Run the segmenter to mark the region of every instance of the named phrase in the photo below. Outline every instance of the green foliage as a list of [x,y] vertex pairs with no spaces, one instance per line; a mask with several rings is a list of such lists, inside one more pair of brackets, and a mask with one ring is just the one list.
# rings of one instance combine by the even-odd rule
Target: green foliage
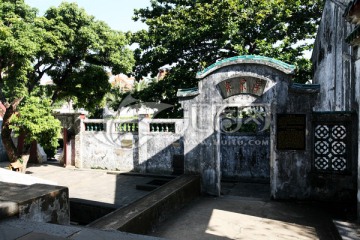
[[50,8],[43,17],[36,16],[36,11],[25,4],[23,0],[1,0],[0,5],[0,70],[2,74],[0,78],[0,96],[2,101],[11,101],[16,98],[27,96],[33,92],[39,85],[41,79],[46,73],[50,76],[56,85],[47,86],[47,94],[53,101],[74,98],[79,107],[86,107],[91,111],[101,104],[105,93],[110,89],[106,70],[110,69],[115,73],[130,73],[135,62],[133,52],[128,48],[129,42],[129,35],[113,30],[103,22],[95,20],[93,16],[87,14],[84,9],[80,8],[74,3],[63,3],[58,7]]
[[97,109],[101,104],[104,96],[110,89],[106,72],[104,66],[108,67],[115,73],[130,73],[134,64],[133,52],[126,47],[129,43],[126,35],[120,32],[112,30],[103,22],[94,20],[92,16],[87,15],[85,11],[73,3],[63,3],[57,8],[51,8],[45,14],[45,23],[44,27],[47,32],[53,32],[53,37],[59,43],[49,59],[44,63],[51,66],[48,73],[56,85],[54,92],[53,99],[62,99],[77,96],[77,107],[83,107],[90,111]]
[[6,0],[1,0],[0,3],[0,82],[0,96],[4,101],[4,94],[6,93],[9,99],[9,101],[27,94],[27,90],[26,86],[28,82],[27,73],[32,67],[32,61],[34,56],[40,47],[37,43],[41,37],[38,34],[39,32],[35,25],[34,19],[36,15],[36,11],[28,6],[22,1]]
[[[177,74],[177,78],[172,81],[173,86],[160,82],[164,87],[155,87],[146,90],[159,97],[165,95],[167,99],[173,99],[174,95],[169,96],[168,91],[174,91],[179,87],[193,87],[195,82],[195,73],[215,62],[222,59],[235,56],[256,54],[275,58],[299,66],[300,70],[294,80],[298,82],[306,82],[311,76],[309,60],[303,58],[304,51],[311,49],[312,45],[305,40],[315,38],[317,26],[321,16],[323,0],[250,0],[246,1],[234,0],[153,0],[148,8],[136,10],[134,19],[144,22],[148,25],[148,30],[143,30],[134,34],[133,41],[139,44],[139,48],[135,51],[136,65],[135,70],[138,78],[151,72],[154,76],[159,68],[167,64],[175,66],[173,70]],[[169,75],[165,81],[170,81],[173,77]],[[157,88],[161,88],[158,92]]]
[[146,88],[141,91],[132,93],[132,96],[136,99],[138,99],[144,102],[152,102],[163,103],[173,105],[173,107],[165,110],[156,115],[156,118],[181,118],[183,113],[180,104],[176,95],[178,89],[185,88],[195,85],[197,81],[194,77],[194,71],[189,71],[185,68],[175,67],[168,73],[164,79],[158,82],[154,81],[149,84],[147,88]]
[[55,149],[58,145],[58,139],[60,136],[60,132],[61,126],[59,120],[55,119],[53,115],[51,115],[51,110],[50,101],[47,99],[41,99],[37,97],[29,97],[19,106],[19,110],[18,114],[12,116],[11,121],[11,128],[14,132],[16,137],[24,133],[26,143],[30,144],[31,142],[36,141],[42,146],[47,149]]
[[[27,101],[21,104],[20,113],[12,119],[12,128],[17,134],[25,133],[28,141],[36,140],[45,147],[55,147],[58,135],[57,128],[59,124],[52,118],[50,104],[71,99],[80,107],[93,111],[99,108],[103,102],[104,95],[110,88],[106,71],[130,73],[135,62],[133,53],[128,47],[130,35],[113,30],[104,22],[95,20],[93,16],[89,15],[75,3],[63,3],[58,7],[52,7],[41,17],[37,16],[37,11],[25,4],[24,0],[0,0],[0,101],[10,103],[11,114],[16,112],[16,106],[23,98]],[[42,77],[49,75],[55,84],[39,87]],[[14,147],[9,147],[6,151],[12,151],[12,156],[16,156]],[[4,132],[9,133],[9,131],[1,131],[4,137]],[[8,139],[10,134],[6,134]]]
[[135,81],[134,86],[134,91],[139,92],[143,90],[148,87],[149,84],[148,83],[146,80],[142,79],[143,80]]

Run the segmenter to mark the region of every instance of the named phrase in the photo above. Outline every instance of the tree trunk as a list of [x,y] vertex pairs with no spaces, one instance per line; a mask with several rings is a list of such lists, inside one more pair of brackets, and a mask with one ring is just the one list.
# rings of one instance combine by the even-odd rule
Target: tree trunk
[[20,102],[21,102],[22,98],[17,98],[8,106],[7,106],[5,114],[3,118],[3,122],[1,136],[4,147],[7,153],[9,159],[11,163],[13,163],[17,161],[21,156],[22,155],[17,153],[17,149],[14,144],[12,140],[11,135],[12,130],[10,128],[10,120],[12,115],[16,113],[16,109]]

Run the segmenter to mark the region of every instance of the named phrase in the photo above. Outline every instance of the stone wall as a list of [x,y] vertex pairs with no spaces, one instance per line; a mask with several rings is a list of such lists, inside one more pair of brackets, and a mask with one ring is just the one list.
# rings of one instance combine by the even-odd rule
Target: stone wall
[[[358,150],[360,146],[358,142],[360,125],[359,124],[359,109],[358,105],[360,96],[359,83],[358,79],[360,75],[360,65],[358,47],[353,47],[344,40],[351,34],[355,27],[346,21],[346,9],[351,0],[337,1],[339,0],[329,0],[326,1],[313,52],[312,60],[314,68],[314,82],[321,85],[321,90],[315,109],[314,107],[315,114],[329,113],[336,114],[341,118],[349,115],[351,126],[348,133],[351,134],[351,141],[348,156],[351,160],[349,163],[349,171],[345,174],[333,174],[335,175],[324,174],[314,175],[312,183],[313,190],[313,194],[320,198],[330,196],[331,200],[355,201],[357,194],[358,208],[358,215],[360,218],[360,170],[359,172],[360,160],[358,154]],[[329,120],[336,120],[336,117],[329,116]]]
[[276,199],[311,199],[311,187],[312,157],[311,153],[312,149],[312,138],[311,134],[312,130],[311,119],[311,111],[312,107],[315,103],[316,94],[309,94],[301,92],[295,92],[291,89],[289,89],[285,104],[276,106],[276,112],[281,113],[293,113],[305,115],[306,120],[305,147],[303,150],[287,150],[279,149],[277,145],[277,137],[278,127],[276,115],[273,115],[272,122],[274,122],[273,130],[271,136],[271,141],[272,143],[270,152],[271,154],[271,196]]
[[346,7],[350,0],[339,1],[327,0],[325,4],[321,23],[319,27],[312,58],[314,69],[313,83],[321,84],[321,88],[318,100],[316,105],[313,111],[348,111],[352,110],[352,101],[354,100],[355,82],[353,76],[352,51],[351,46],[345,42],[345,37],[349,35],[353,30],[353,26],[347,22],[343,16]]
[[[311,147],[311,137],[309,133],[311,128],[310,115],[319,86],[305,86],[293,84],[291,80],[292,67],[273,59],[253,56],[241,56],[237,58],[228,59],[215,64],[200,74],[200,81],[197,91],[192,90],[193,94],[188,95],[184,94],[181,100],[184,111],[184,116],[187,127],[184,134],[185,171],[189,173],[200,173],[202,182],[202,190],[208,194],[219,195],[221,187],[221,177],[225,176],[232,177],[270,177],[271,187],[271,196],[276,199],[298,198],[303,199],[310,197]],[[263,142],[269,139],[269,146],[223,146],[221,139],[231,140],[234,136],[220,134],[219,121],[219,115],[226,106],[262,106],[269,109],[270,127],[270,137],[262,136],[243,136],[241,140],[246,141],[251,139]],[[306,148],[302,150],[278,150],[277,145],[277,114],[305,114],[307,120],[306,129]],[[229,81],[235,77],[243,78],[249,76],[266,81],[264,92],[259,96],[252,94],[239,94],[226,98],[221,95],[218,87],[220,83]],[[232,88],[228,85],[230,93]]]
[[223,179],[243,179],[264,180],[269,180],[270,176],[270,139],[268,134],[258,136],[254,135],[250,136],[238,134],[230,134],[228,135],[221,135],[221,145],[220,149],[221,153],[221,174]]
[[81,168],[103,169],[123,171],[130,171],[134,170],[139,172],[171,174],[173,171],[173,159],[175,155],[183,155],[183,146],[182,129],[183,121],[180,119],[162,119],[158,120],[154,119],[141,118],[140,120],[129,121],[111,120],[83,120],[79,122],[81,131],[75,136],[75,145],[81,147],[76,147],[75,162],[75,166]]
[[70,225],[69,192],[67,187],[57,186],[52,182],[36,178],[29,175],[3,169],[0,169],[0,219],[4,219],[12,217],[17,217],[21,219],[37,222],[45,222],[66,225]]
[[[359,140],[360,136],[360,120],[359,122],[360,116],[360,112],[359,105],[358,105],[360,101],[360,83],[359,81],[355,81],[356,86],[355,89],[355,99],[357,104],[356,105],[357,125],[357,131],[354,132],[357,132],[357,150],[358,148],[356,162],[357,160],[357,170],[356,168],[358,174],[357,179],[357,203],[358,207],[357,208],[357,214],[359,222],[360,220],[360,159],[359,154],[360,144]],[[354,66],[355,70],[354,68],[356,78],[354,79],[359,79],[360,75],[360,50],[358,46],[354,48],[354,62],[355,60]]]

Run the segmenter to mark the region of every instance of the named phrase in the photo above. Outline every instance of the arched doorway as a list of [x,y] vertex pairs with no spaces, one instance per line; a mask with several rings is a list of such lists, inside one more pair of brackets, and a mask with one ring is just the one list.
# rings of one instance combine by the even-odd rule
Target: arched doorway
[[[202,192],[212,195],[221,195],[221,179],[225,177],[234,178],[263,179],[270,180],[270,197],[277,199],[296,198],[308,198],[310,194],[309,180],[311,176],[311,138],[309,134],[311,127],[311,111],[320,87],[316,85],[305,85],[293,83],[292,78],[295,67],[275,59],[259,56],[240,56],[220,61],[199,72],[197,76],[199,80],[198,88],[180,89],[178,95],[184,109],[184,116],[186,127],[184,131],[184,157],[185,173],[201,174]],[[296,146],[284,136],[286,131],[295,131],[302,135],[301,147]],[[299,127],[293,119],[299,116],[303,120]]]
[[236,104],[224,106],[218,117],[219,124],[218,135],[219,144],[218,144],[221,174],[221,180],[243,180],[253,182],[261,181],[262,182],[269,182],[270,176],[270,106],[267,104],[256,104],[245,106]]

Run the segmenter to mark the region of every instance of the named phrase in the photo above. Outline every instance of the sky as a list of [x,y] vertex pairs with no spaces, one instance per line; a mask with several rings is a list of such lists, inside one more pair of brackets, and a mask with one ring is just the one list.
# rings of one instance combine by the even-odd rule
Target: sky
[[[101,20],[105,22],[113,29],[123,31],[123,32],[130,31],[134,32],[142,29],[146,29],[146,25],[140,22],[135,22],[131,19],[134,14],[134,9],[145,8],[150,6],[150,0],[67,0],[67,2],[75,2],[81,7],[85,9],[87,13],[94,16],[97,20]],[[27,4],[38,9],[41,16],[49,7],[53,6],[57,6],[65,0],[24,0]]]

